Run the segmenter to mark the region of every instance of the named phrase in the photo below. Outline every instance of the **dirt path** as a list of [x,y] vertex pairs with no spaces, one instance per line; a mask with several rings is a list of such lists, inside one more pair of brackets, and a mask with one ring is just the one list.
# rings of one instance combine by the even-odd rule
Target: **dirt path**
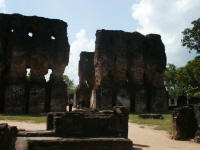
[[[161,131],[155,130],[150,127],[136,124],[130,123],[129,124],[129,138],[133,141],[135,150],[200,150],[200,144],[197,144],[192,142],[186,141],[177,141],[170,139],[170,136],[165,131]],[[20,129],[33,130],[45,130],[46,128],[46,124],[44,123],[40,123],[40,124],[24,122],[11,121],[5,121],[0,121],[0,123],[5,123],[7,122],[9,125],[16,126]]]
[[200,144],[195,143],[188,141],[177,141],[170,139],[170,135],[165,132],[166,131],[161,131],[155,130],[150,127],[141,125],[129,123],[129,138],[133,141],[135,150],[200,150]]
[[4,120],[0,120],[0,123],[7,123],[11,126],[17,126],[18,129],[33,130],[46,130],[46,124],[44,123],[38,123],[24,122],[12,121]]

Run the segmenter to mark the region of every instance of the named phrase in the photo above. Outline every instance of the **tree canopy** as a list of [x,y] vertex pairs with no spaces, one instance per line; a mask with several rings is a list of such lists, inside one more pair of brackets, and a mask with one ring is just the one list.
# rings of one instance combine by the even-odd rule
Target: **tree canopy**
[[197,57],[193,60],[188,62],[186,66],[178,68],[176,68],[176,66],[172,64],[168,64],[164,75],[164,80],[166,89],[168,92],[170,97],[175,98],[173,97],[180,96],[184,96],[182,95],[189,96],[195,96],[200,95],[200,57]]
[[164,76],[164,81],[166,89],[168,92],[170,98],[174,98],[181,95],[184,95],[184,90],[180,87],[178,86],[176,77],[177,75],[177,69],[175,65],[173,64],[168,64],[165,71]]
[[71,94],[75,93],[77,87],[75,85],[72,79],[71,81],[67,75],[63,75],[63,80],[67,85],[67,91],[68,95]]
[[183,33],[183,39],[180,41],[182,41],[182,45],[187,47],[188,49],[189,47],[189,51],[194,50],[198,53],[200,53],[200,18],[196,19],[198,20],[195,20],[190,24],[194,25],[190,28],[186,28],[182,33]]
[[187,95],[188,96],[192,96],[199,95],[200,93],[200,57],[197,57],[193,60],[188,62],[186,66],[177,69],[176,79],[178,86],[182,87]]

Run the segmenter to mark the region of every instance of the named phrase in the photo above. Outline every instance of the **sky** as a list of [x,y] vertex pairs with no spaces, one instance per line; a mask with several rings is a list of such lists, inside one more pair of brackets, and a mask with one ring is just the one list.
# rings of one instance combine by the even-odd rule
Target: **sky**
[[70,45],[70,56],[69,63],[65,70],[64,74],[68,75],[70,79],[74,80],[77,85],[79,80],[78,75],[78,66],[79,56],[81,51],[94,51],[95,43],[95,34],[97,29],[123,30],[129,32],[139,31],[143,34],[155,33],[161,35],[163,43],[165,44],[165,49],[167,57],[167,63],[172,63],[179,67],[185,65],[189,60],[193,59],[196,54],[195,52],[190,53],[187,49],[181,46],[182,31],[186,28],[191,26],[192,21],[200,17],[199,11],[200,9],[200,0],[0,0],[0,12],[9,14],[18,13],[29,16],[35,15],[50,18],[60,19],[68,23],[68,37]]

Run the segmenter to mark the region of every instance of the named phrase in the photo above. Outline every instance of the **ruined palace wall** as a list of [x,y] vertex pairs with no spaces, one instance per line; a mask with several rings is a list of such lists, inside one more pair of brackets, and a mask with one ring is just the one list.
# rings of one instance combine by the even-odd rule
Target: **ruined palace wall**
[[[62,78],[65,67],[68,65],[69,55],[69,45],[67,35],[67,24],[63,21],[54,19],[50,19],[34,16],[29,17],[16,14],[10,15],[0,14],[0,57],[4,59],[0,61],[0,65],[1,87],[3,88],[4,92],[1,97],[2,104],[4,104],[4,108],[5,112],[23,112],[27,111],[35,113],[44,112],[47,101],[46,99],[48,96],[51,101],[50,105],[53,111],[54,109],[54,104],[62,105],[65,104],[64,99],[66,98],[59,99],[61,98],[54,98],[54,91],[55,87],[54,84],[58,84],[58,88],[60,87],[61,89],[65,88],[62,83]],[[47,85],[44,76],[48,71],[48,69],[52,69],[51,79],[51,91],[47,94],[45,93]],[[26,72],[27,67],[31,69],[30,75],[30,79],[31,80],[27,81]]]
[[154,34],[150,34],[145,36],[137,32],[130,33],[121,31],[102,30],[98,30],[96,34],[96,43],[94,60],[95,72],[95,86],[92,93],[93,96],[91,104],[91,107],[102,109],[109,109],[116,105],[124,105],[128,108],[134,108],[135,112],[156,111],[165,111],[167,108],[167,103],[166,92],[164,87],[163,78],[163,74],[166,64],[166,58],[164,46],[159,35]]
[[89,108],[90,106],[90,98],[91,94],[94,84],[94,52],[81,52],[80,56],[79,65],[79,69],[78,73],[79,77],[79,83],[78,88],[76,94],[76,103],[80,105],[80,107],[85,107]]

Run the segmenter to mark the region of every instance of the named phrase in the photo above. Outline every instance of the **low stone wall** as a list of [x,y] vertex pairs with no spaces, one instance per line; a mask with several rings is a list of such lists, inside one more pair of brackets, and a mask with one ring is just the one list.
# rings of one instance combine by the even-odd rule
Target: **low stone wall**
[[15,127],[8,126],[8,124],[0,124],[0,150],[15,150],[15,142],[17,134],[17,128]]
[[[84,139],[74,138],[69,138],[49,137],[33,137],[25,138],[21,137],[23,138],[18,138],[16,149],[17,150],[23,150],[21,149],[30,150],[76,150],[132,150],[132,143],[129,139],[119,138],[88,138]],[[20,145],[20,143],[23,143],[23,146]]]
[[43,131],[20,131],[17,138],[16,145],[16,150],[42,150],[67,150],[71,149],[76,150],[132,150],[133,145],[132,141],[128,139],[128,111],[123,107],[114,107],[113,110],[100,111],[90,110],[78,110],[71,112],[61,112],[49,113],[47,117],[47,130]]
[[196,142],[199,142],[200,140],[200,104],[196,105],[192,105],[188,106],[180,107],[174,110],[173,115],[173,124],[172,137],[177,140],[185,140],[194,138]]
[[48,114],[47,123],[47,129],[50,130],[55,130],[55,135],[61,137],[118,137],[127,138],[128,136],[128,111],[123,107],[116,107],[112,110],[106,111],[97,111],[99,112],[91,111],[76,111],[72,112],[56,113],[50,113]]

